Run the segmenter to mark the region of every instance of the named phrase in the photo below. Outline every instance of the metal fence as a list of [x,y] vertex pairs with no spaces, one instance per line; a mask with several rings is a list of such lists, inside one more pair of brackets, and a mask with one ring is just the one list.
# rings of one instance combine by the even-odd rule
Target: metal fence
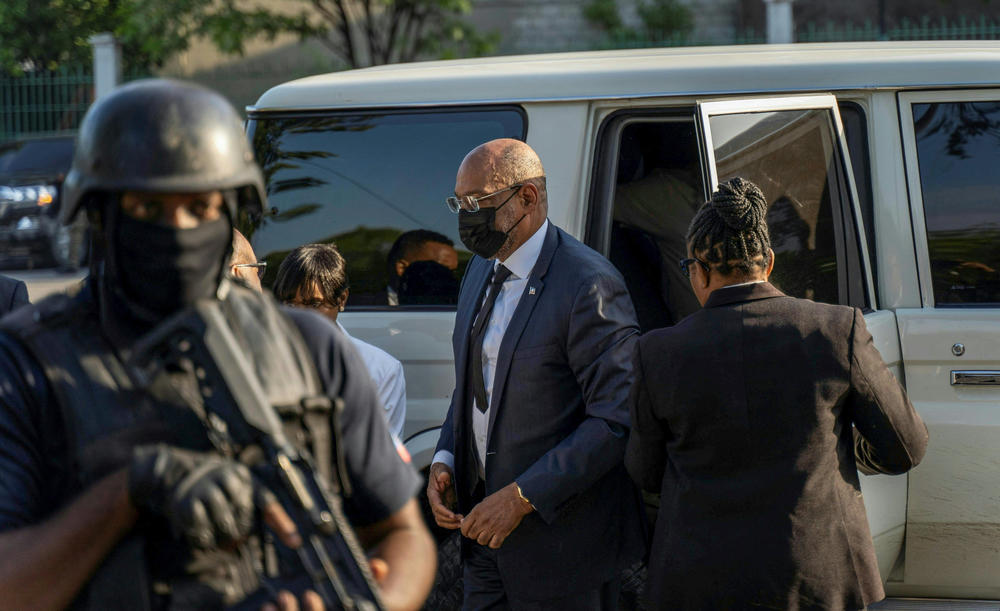
[[[982,16],[978,18],[961,18],[955,21],[927,19],[916,21],[903,19],[898,25],[888,28],[883,33],[874,22],[867,21],[861,24],[809,23],[795,32],[796,42],[833,42],[893,40],[1000,40],[1000,22],[991,17]],[[766,42],[766,37],[763,33],[750,29],[732,34],[728,39],[701,40],[688,36],[678,35],[657,39],[644,38],[629,34],[606,38],[590,47],[603,49],[692,46],[708,46],[726,44],[757,44]],[[579,49],[580,42],[571,42],[559,50]]]
[[75,130],[93,99],[93,76],[89,71],[81,68],[28,74],[18,77],[0,76],[0,142],[28,134],[45,134],[64,133]]
[[977,19],[960,18],[956,21],[950,22],[944,19],[936,20],[925,18],[919,21],[901,20],[900,24],[881,32],[878,27],[869,21],[859,25],[853,24],[839,25],[828,23],[823,26],[811,23],[795,34],[798,42],[872,41],[877,40],[993,40],[1000,39],[1000,23],[984,16]]

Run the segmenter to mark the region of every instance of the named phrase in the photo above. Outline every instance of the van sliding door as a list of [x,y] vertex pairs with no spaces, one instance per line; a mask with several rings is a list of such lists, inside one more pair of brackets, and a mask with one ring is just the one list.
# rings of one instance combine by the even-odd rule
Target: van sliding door
[[904,576],[896,590],[902,595],[1000,599],[1000,349],[1000,172],[1000,89],[901,92],[898,97],[922,308],[897,309],[903,356],[911,400],[928,426],[930,439],[925,459],[911,474]]
[[[739,175],[759,185],[769,202],[767,218],[776,259],[771,281],[788,295],[861,308],[879,351],[897,376],[901,376],[899,339],[895,317],[891,311],[878,311],[864,236],[863,222],[836,98],[831,95],[699,101],[697,116],[702,159],[707,192],[715,191],[719,183]],[[883,581],[888,577],[901,552],[905,530],[907,477],[859,476]]]

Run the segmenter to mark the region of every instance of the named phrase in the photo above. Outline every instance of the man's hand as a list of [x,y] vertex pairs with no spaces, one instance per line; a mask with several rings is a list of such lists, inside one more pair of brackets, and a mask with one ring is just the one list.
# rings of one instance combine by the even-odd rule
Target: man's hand
[[276,530],[293,543],[297,543],[293,524],[270,492],[256,486],[249,469],[240,463],[211,454],[204,454],[159,444],[136,448],[128,475],[129,497],[135,507],[166,517],[176,535],[182,535],[191,546],[207,549],[238,543],[248,535],[253,527],[256,507],[260,507],[267,522],[278,526]]
[[467,517],[461,520],[461,530],[463,535],[493,549],[498,549],[509,535],[520,523],[523,517],[534,510],[531,504],[522,498],[518,491],[516,482],[512,483],[490,495],[472,509]]
[[433,463],[430,468],[428,479],[427,493],[428,501],[436,522],[441,528],[456,529],[461,526],[463,516],[454,512],[457,504],[456,494],[453,482],[453,470],[443,463]]

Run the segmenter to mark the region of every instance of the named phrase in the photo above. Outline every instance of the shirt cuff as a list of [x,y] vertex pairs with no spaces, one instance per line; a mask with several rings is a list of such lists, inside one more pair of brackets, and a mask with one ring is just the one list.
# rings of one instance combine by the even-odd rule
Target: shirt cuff
[[436,452],[432,460],[432,464],[435,463],[442,463],[454,471],[454,455],[450,452],[446,450],[441,450]]

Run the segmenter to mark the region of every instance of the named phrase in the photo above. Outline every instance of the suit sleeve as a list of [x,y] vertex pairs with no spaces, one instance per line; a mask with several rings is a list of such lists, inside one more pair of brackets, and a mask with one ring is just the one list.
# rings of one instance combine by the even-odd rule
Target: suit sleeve
[[859,468],[864,472],[900,474],[916,466],[923,457],[929,439],[926,427],[908,399],[904,390],[889,370],[875,346],[860,310],[855,309],[852,334],[851,355],[851,382],[852,392],[846,407],[855,426],[855,457]]
[[15,341],[0,333],[0,449],[0,513],[0,532],[17,529],[37,523],[53,509],[47,502],[46,482],[52,479],[51,471],[47,472],[45,439],[62,438],[62,431],[46,418],[53,404],[50,399],[48,383],[43,372]]
[[604,274],[590,277],[579,289],[574,299],[569,317],[566,351],[568,361],[581,389],[585,406],[585,417],[577,428],[515,480],[545,522],[552,522],[567,502],[591,486],[615,467],[622,464],[627,441],[629,421],[627,402],[633,375],[632,360],[632,346],[638,331],[633,306],[620,276]]
[[641,341],[635,341],[635,378],[629,397],[629,406],[632,425],[626,452],[625,464],[632,479],[645,491],[656,493],[660,492],[666,463],[666,441],[668,433],[665,423],[656,417],[654,406],[647,389],[641,351]]
[[26,284],[22,281],[18,281],[14,289],[11,305],[11,311],[21,306],[29,304],[29,298]]

